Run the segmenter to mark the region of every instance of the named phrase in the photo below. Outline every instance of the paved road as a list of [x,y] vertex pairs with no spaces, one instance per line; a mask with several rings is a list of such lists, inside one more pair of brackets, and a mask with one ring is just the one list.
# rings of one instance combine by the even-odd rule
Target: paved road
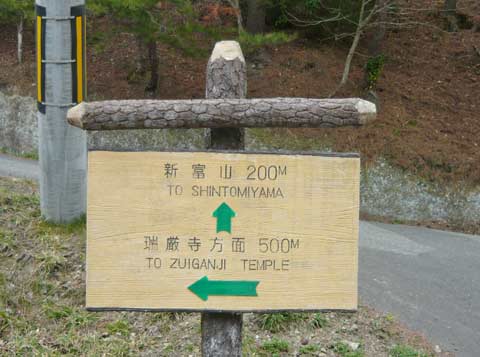
[[[435,344],[448,351],[456,352],[457,356],[480,357],[480,236],[474,236],[400,225],[390,225],[377,223],[361,222],[360,231],[360,268],[359,277],[360,297],[362,302],[380,311],[392,314],[409,327],[424,334]],[[0,154],[0,176],[12,176],[38,179],[38,166],[34,161],[18,159]]]
[[359,289],[362,302],[381,311],[391,313],[413,330],[423,333],[434,343],[448,351],[455,352],[457,356],[480,357],[480,236],[475,236],[407,226],[361,222],[360,245]]
[[14,177],[25,178],[33,180],[38,180],[38,164],[35,160],[22,159],[16,158],[8,155],[0,154],[0,176]]

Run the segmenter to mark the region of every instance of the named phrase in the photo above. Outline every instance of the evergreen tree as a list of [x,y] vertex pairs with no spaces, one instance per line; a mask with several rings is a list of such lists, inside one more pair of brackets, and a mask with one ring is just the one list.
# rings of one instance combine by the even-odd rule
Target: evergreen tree
[[18,62],[22,64],[23,58],[23,32],[26,23],[32,25],[34,17],[34,0],[0,0],[0,23],[9,24],[16,24],[17,28],[17,54]]

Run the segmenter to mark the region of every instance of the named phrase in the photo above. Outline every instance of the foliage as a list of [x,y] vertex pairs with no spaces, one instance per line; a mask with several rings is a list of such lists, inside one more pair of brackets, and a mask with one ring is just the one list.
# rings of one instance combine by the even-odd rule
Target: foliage
[[376,56],[369,59],[366,66],[367,81],[368,89],[372,89],[375,87],[383,69],[385,61],[385,57],[382,53],[381,55]]
[[316,355],[316,351],[317,353],[320,349],[320,346],[316,344],[313,344],[309,345],[303,346],[299,348],[299,354],[304,355]]
[[85,327],[97,321],[98,319],[97,315],[87,312],[82,308],[66,306],[58,306],[50,303],[45,306],[45,314],[49,319],[56,320],[61,323],[65,325],[68,329],[73,328]]
[[270,7],[273,13],[277,13],[278,17],[273,22],[279,27],[284,27],[288,25],[292,25],[298,28],[303,28],[307,29],[306,35],[310,35],[334,38],[341,38],[343,34],[354,32],[360,11],[361,1],[354,0],[270,0]]
[[328,322],[325,316],[321,313],[315,313],[312,318],[310,322],[310,325],[314,328],[323,328],[327,326],[328,324]]
[[154,0],[91,0],[88,5],[90,10],[97,15],[111,15],[113,19],[117,20],[117,24],[123,25],[127,29],[144,38],[146,42],[151,39],[155,38],[160,30],[157,20],[160,13],[160,9],[156,7],[158,1]]
[[363,351],[359,350],[353,351],[346,343],[342,342],[337,342],[333,347],[333,349],[339,356],[344,357],[363,357],[364,355]]
[[110,334],[117,334],[125,336],[129,334],[131,329],[129,324],[128,321],[122,320],[118,320],[118,321],[107,324],[107,329]]
[[259,315],[259,321],[261,328],[269,331],[275,333],[284,330],[289,324],[307,319],[308,315],[303,313],[281,312],[283,313],[279,313],[263,314]]
[[289,345],[287,341],[276,338],[272,338],[272,339],[264,343],[261,347],[262,351],[266,352],[270,355],[277,355],[282,352],[288,352],[289,348]]
[[86,216],[84,213],[83,215],[71,222],[66,224],[49,222],[50,221],[44,221],[40,222],[39,226],[39,230],[44,234],[50,234],[48,235],[55,234],[59,235],[62,234],[66,235],[77,234],[81,234],[84,232],[86,225]]
[[88,8],[94,15],[101,16],[110,16],[115,24],[124,31],[132,33],[139,39],[145,43],[160,41],[171,45],[182,50],[187,54],[193,56],[199,54],[197,43],[196,35],[201,34],[218,39],[220,37],[214,28],[203,26],[197,19],[198,15],[190,0],[169,0],[160,2],[157,0],[90,0],[88,3]]
[[263,34],[251,34],[244,31],[239,34],[239,41],[243,50],[245,54],[249,54],[256,51],[261,48],[267,46],[272,46],[279,45],[285,43],[291,42],[297,38],[296,34],[290,34],[283,32],[275,32]]
[[405,345],[397,345],[391,349],[390,352],[390,356],[393,357],[428,357],[428,355],[424,353],[418,351],[409,346]]
[[34,0],[0,0],[0,23],[9,24],[16,24],[21,19],[28,21],[33,21],[34,17]]

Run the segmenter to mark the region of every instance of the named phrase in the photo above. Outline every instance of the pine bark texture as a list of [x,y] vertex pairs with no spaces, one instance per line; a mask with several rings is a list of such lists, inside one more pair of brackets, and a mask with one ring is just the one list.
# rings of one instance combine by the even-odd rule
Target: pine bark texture
[[[246,98],[247,92],[247,69],[245,60],[239,44],[234,41],[221,41],[216,44],[211,56],[207,65],[206,84],[206,99],[242,99]],[[243,150],[244,146],[245,130],[241,128],[218,128],[205,131],[205,140],[207,148],[214,149],[222,149]]]
[[[242,99],[246,97],[247,89],[247,77],[246,64],[238,43],[231,41],[224,41],[217,44],[210,58],[207,66],[206,83],[206,99]],[[239,49],[241,54],[236,54]]]
[[202,313],[201,321],[202,339],[202,356],[207,357],[223,357],[227,356],[232,357],[242,357],[242,333],[243,321],[242,314],[232,313]]
[[376,109],[374,104],[359,98],[345,99],[270,98],[268,99],[216,99],[194,100],[126,100],[82,103],[69,111],[67,117],[69,123],[86,130],[150,129],[179,128],[241,128],[264,127],[327,127],[360,126],[374,119],[376,115]]
[[[216,44],[207,66],[206,87],[206,99],[245,99],[247,90],[247,72],[246,65],[240,45],[236,42],[230,41],[224,41]],[[207,357],[220,357],[227,356],[242,357],[242,336],[243,318],[242,314],[230,313],[202,313],[201,321],[202,331],[202,356]],[[209,149],[244,150],[244,129],[227,127],[215,129],[206,130],[206,144]]]

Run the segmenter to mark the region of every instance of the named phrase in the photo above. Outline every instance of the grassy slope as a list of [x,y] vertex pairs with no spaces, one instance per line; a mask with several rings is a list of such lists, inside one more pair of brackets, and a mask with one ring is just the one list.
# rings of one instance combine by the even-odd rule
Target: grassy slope
[[[84,310],[85,276],[85,224],[83,220],[67,226],[58,226],[46,223],[40,217],[37,186],[29,181],[0,178],[0,354],[11,355],[153,355],[178,356],[199,355],[200,333],[200,314],[152,313],[89,313]],[[410,332],[395,323],[392,316],[383,316],[363,307],[355,313],[245,315],[244,350],[246,355],[290,355],[297,354],[359,357],[364,356],[417,356],[416,350],[427,352],[418,356],[431,356],[431,346],[420,336]],[[353,351],[345,341],[360,343],[359,350]]]

